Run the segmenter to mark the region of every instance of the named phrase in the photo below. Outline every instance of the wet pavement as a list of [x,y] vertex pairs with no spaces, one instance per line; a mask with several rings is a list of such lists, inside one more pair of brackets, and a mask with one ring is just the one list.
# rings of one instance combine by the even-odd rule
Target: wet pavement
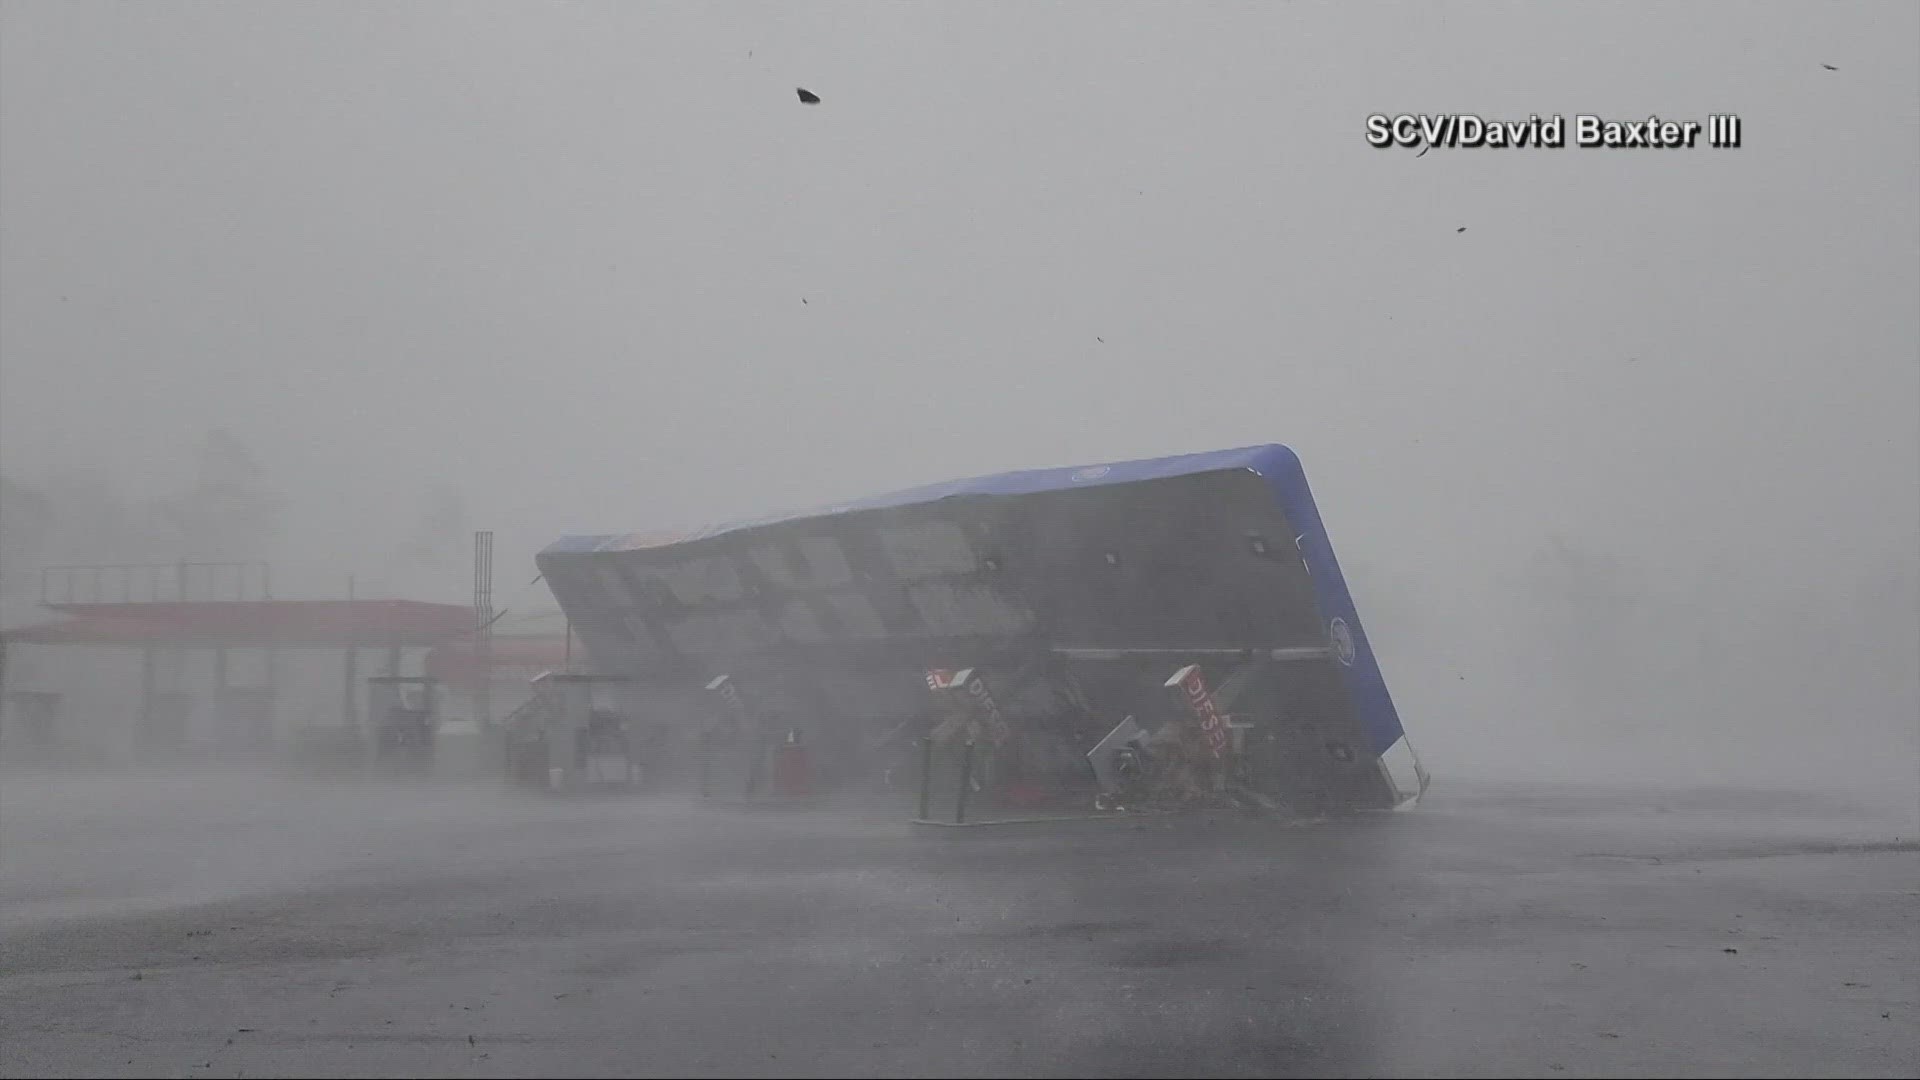
[[1104,1076],[1265,1075],[1911,1075],[1920,1064],[1920,861],[1911,819],[1779,793],[1437,787],[1420,810],[1315,826],[1199,820],[947,843],[908,836],[905,813],[711,811],[670,801],[556,800],[477,785],[313,782],[242,776],[13,775],[0,776],[0,1071],[8,1075],[741,1075]]

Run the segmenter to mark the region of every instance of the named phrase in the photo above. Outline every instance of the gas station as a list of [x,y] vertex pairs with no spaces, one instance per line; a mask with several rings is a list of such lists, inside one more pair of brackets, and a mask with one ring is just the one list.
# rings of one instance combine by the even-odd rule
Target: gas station
[[697,747],[699,792],[710,800],[796,806],[827,796],[915,803],[921,820],[1060,809],[1246,809],[1303,815],[1410,807],[1429,783],[1402,726],[1296,455],[1274,444],[1155,459],[1017,472],[938,483],[811,510],[689,530],[561,537],[535,559],[597,671],[617,675],[638,710]]
[[1,634],[0,701],[6,712],[0,735],[12,750],[82,745],[119,760],[224,756],[230,751],[264,751],[301,738],[361,736],[369,723],[377,730],[395,703],[390,694],[412,678],[416,698],[427,688],[404,669],[421,664],[427,650],[474,633],[474,613],[463,606],[404,600],[274,600],[263,564],[205,563],[166,566],[52,567],[43,576],[41,607],[62,617]]

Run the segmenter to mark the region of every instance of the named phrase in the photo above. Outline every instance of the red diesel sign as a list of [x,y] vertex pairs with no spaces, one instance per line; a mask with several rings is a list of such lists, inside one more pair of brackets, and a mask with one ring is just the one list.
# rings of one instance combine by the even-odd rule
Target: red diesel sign
[[1223,756],[1228,744],[1228,730],[1226,720],[1218,711],[1199,665],[1189,665],[1177,671],[1168,682],[1168,687],[1176,687],[1182,692],[1189,707],[1194,713],[1213,756],[1217,759]]
[[930,669],[926,674],[927,684],[931,690],[964,690],[972,707],[986,716],[988,733],[996,745],[1005,743],[1012,736],[1012,728],[989,691],[981,675],[971,668],[956,671],[947,669]]

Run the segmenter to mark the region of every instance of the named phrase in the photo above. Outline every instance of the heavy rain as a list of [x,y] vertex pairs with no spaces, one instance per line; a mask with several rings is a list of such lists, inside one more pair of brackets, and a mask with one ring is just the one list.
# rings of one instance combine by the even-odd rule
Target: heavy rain
[[0,1074],[12,1076],[1910,1076],[1920,1069],[1920,11],[1899,5],[585,4],[106,4],[9,0],[0,7]]

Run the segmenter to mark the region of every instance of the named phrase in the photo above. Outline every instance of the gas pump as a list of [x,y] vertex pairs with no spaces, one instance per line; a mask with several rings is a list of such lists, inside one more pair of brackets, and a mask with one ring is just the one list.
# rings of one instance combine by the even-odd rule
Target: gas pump
[[624,713],[610,693],[629,680],[621,676],[544,672],[532,681],[533,693],[528,702],[508,718],[509,775],[523,782],[543,784],[553,790],[628,788],[641,780],[641,764],[633,752],[633,739]]
[[727,674],[719,674],[704,686],[718,704],[716,714],[703,727],[699,736],[699,785],[701,798],[713,798],[717,788],[725,787],[724,778],[737,758],[744,767],[744,796],[751,799],[760,777],[760,746],[763,726],[745,700],[733,678]]
[[607,788],[633,787],[641,780],[641,769],[633,748],[633,734],[619,702],[612,700],[614,688],[627,680],[617,676],[563,676],[569,696],[569,725],[573,733],[575,770],[580,784],[590,787]]
[[1234,722],[1227,708],[1252,686],[1269,661],[1257,656],[1244,659],[1216,689],[1212,689],[1200,664],[1188,664],[1175,671],[1163,685],[1192,714],[1194,727],[1180,743],[1186,751],[1177,786],[1180,797],[1191,800],[1222,798],[1236,802],[1244,799],[1267,809],[1278,809],[1278,803],[1252,785],[1246,766],[1246,737],[1252,725]]
[[962,748],[967,797],[997,791],[1008,769],[1003,755],[1011,752],[1014,731],[980,668],[969,667],[957,670],[937,669],[927,670],[926,679],[928,689],[956,706],[954,714],[934,728],[929,737],[934,745],[950,749],[956,746]]
[[423,771],[431,767],[435,731],[437,724],[437,678],[422,676],[389,676],[372,676],[367,679],[367,715],[375,726],[375,755],[378,762],[412,771]]
[[814,795],[814,758],[800,728],[771,716],[746,698],[732,675],[720,674],[705,685],[719,706],[715,717],[701,732],[700,792],[703,798],[724,796],[732,789],[747,803],[763,802],[802,803]]

